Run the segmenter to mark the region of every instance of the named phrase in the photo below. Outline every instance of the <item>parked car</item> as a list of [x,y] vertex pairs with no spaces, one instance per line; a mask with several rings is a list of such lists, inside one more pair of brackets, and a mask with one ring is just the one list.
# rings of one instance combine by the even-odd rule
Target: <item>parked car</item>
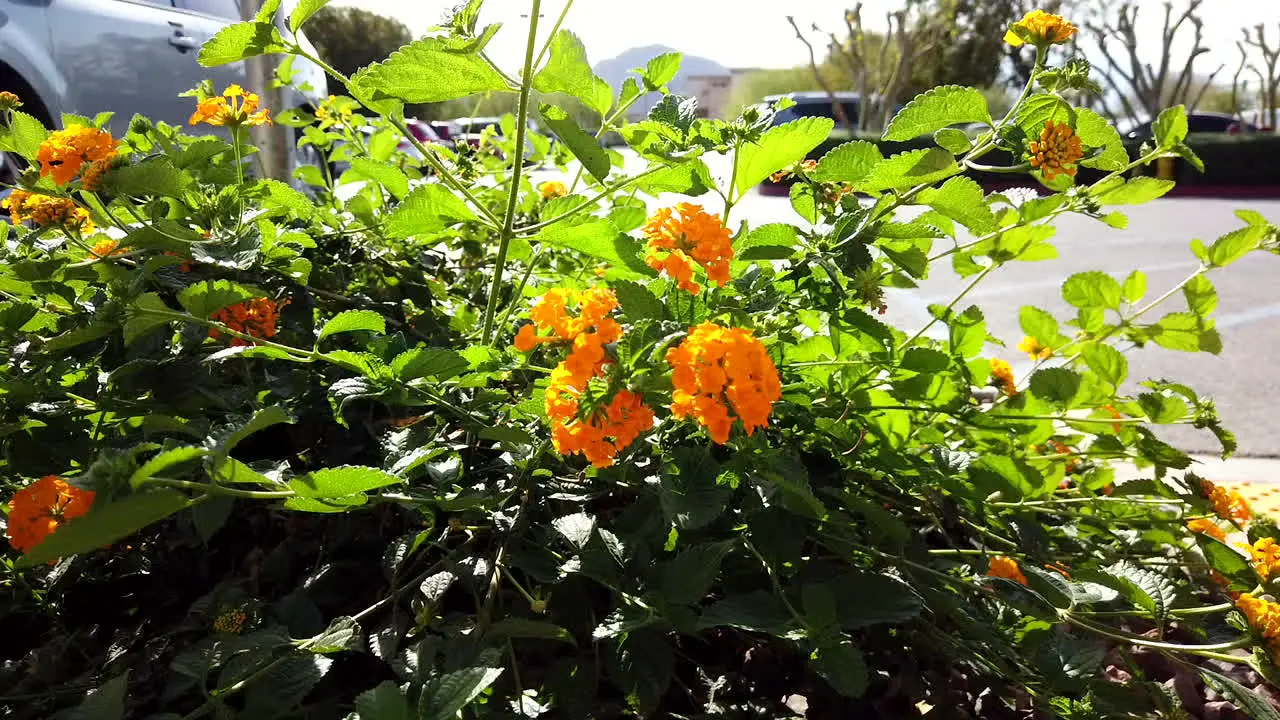
[[[1206,112],[1194,112],[1188,114],[1188,127],[1190,133],[1239,134],[1249,134],[1259,132],[1259,128],[1254,124],[1241,120],[1234,116],[1229,114]],[[1148,121],[1138,125],[1125,134],[1126,140],[1144,141],[1152,137],[1152,122]]]
[[415,119],[406,119],[406,127],[416,140],[424,144],[435,144],[450,148],[454,146],[452,139],[445,133],[440,132],[437,128],[437,123],[430,123]]
[[500,123],[501,117],[465,117],[453,119],[449,122],[455,130],[453,137],[455,143],[476,146],[480,144],[481,136],[486,129],[492,127],[495,133],[501,135],[502,131]]
[[[63,112],[92,116],[107,110],[116,114],[107,127],[118,137],[125,132],[132,115],[139,114],[175,125],[185,125],[195,102],[179,95],[210,77],[219,90],[232,83],[251,89],[243,61],[209,69],[196,61],[200,46],[225,27],[240,21],[239,0],[9,0],[0,15],[0,89],[16,93],[24,102],[24,109],[51,128],[59,127]],[[284,90],[286,107],[270,108],[274,111],[317,104],[328,92],[324,72],[312,63],[295,60],[295,84],[311,88],[304,92]],[[5,156],[0,159],[0,183],[11,183],[21,160]],[[280,32],[289,33],[283,21],[288,12],[281,12]],[[192,132],[215,132],[208,126],[188,129]],[[298,41],[309,50],[313,49],[303,36]]]

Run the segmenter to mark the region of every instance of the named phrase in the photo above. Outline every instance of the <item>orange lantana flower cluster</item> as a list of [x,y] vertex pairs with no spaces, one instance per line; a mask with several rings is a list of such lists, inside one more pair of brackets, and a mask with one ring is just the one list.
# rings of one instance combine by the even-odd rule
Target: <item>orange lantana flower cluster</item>
[[1259,577],[1265,582],[1272,578],[1280,575],[1280,546],[1273,538],[1267,537],[1258,540],[1251,545],[1242,546],[1249,554],[1254,567]]
[[1067,42],[1079,29],[1061,16],[1038,9],[1034,9],[1025,14],[1023,18],[1012,26],[1004,38],[1007,43],[1016,47],[1024,44],[1024,39],[1015,29],[1020,30],[1030,36],[1028,40],[1034,44],[1047,46]]
[[90,174],[95,184],[117,154],[115,141],[107,131],[80,125],[71,125],[62,130],[52,132],[40,145],[37,152],[37,159],[41,165],[40,176],[51,177],[58,185],[64,185],[72,181],[87,164],[95,169]]
[[1205,534],[1220,541],[1225,540],[1225,534],[1224,530],[1211,520],[1204,518],[1197,518],[1187,522],[1186,526],[1189,531],[1193,533]]
[[538,190],[542,199],[547,200],[568,196],[568,188],[561,182],[555,181],[543,182],[538,186]]
[[730,232],[724,225],[719,215],[706,213],[701,206],[682,202],[673,209],[664,207],[651,217],[642,230],[648,241],[645,262],[652,268],[673,278],[682,289],[696,295],[703,289],[693,279],[695,263],[703,268],[709,281],[721,287],[729,281],[730,263],[734,256]]
[[93,503],[95,492],[74,487],[58,476],[46,476],[17,492],[9,503],[10,510],[7,522],[7,535],[12,546],[24,553],[29,552],[66,521],[83,515],[88,512]]
[[[210,319],[241,333],[263,339],[274,337],[277,332],[276,328],[278,311],[286,305],[288,301],[279,304],[268,298],[256,298],[220,309],[211,315]],[[250,342],[238,337],[231,337],[228,343],[232,346],[249,346]],[[216,341],[224,335],[216,328],[210,328],[208,336]]]
[[1017,395],[1018,393],[1012,368],[1008,362],[1001,359],[996,358],[990,360],[991,374],[992,378],[1004,391],[1007,395],[1012,396]]
[[202,123],[216,126],[273,125],[267,109],[258,110],[260,99],[257,94],[245,91],[240,85],[233,84],[228,86],[220,96],[212,96],[199,101],[196,110],[189,119],[189,124],[193,126]]
[[74,230],[82,234],[90,234],[96,229],[87,211],[70,199],[51,196],[15,189],[0,204],[10,212],[11,220],[16,224],[29,220],[41,227],[57,227],[70,231]]
[[1209,480],[1201,480],[1201,489],[1204,495],[1212,501],[1216,513],[1220,518],[1242,524],[1248,523],[1252,517],[1252,512],[1245,498],[1239,493],[1235,491],[1230,491],[1217,486]]
[[1074,178],[1078,170],[1075,164],[1083,157],[1084,152],[1081,140],[1067,123],[1059,123],[1049,120],[1042,131],[1039,140],[1029,143],[1030,156],[1029,161],[1031,166],[1042,171],[1046,180],[1052,181],[1060,174],[1065,174]]
[[106,258],[112,256],[121,254],[127,251],[127,248],[120,246],[117,240],[110,239],[103,239],[96,243],[91,250],[93,256],[99,258]]
[[1016,561],[1006,556],[999,556],[990,558],[989,563],[989,568],[986,574],[989,577],[1001,578],[1011,580],[1019,583],[1025,586],[1028,584],[1025,576],[1020,569]]
[[[557,451],[565,455],[580,453],[599,469],[613,464],[616,455],[654,425],[654,414],[638,394],[626,389],[618,390],[608,402],[593,392],[592,380],[605,377],[610,360],[603,346],[621,339],[622,327],[609,315],[618,305],[616,295],[607,288],[593,288],[583,292],[560,288],[549,290],[529,312],[533,323],[521,327],[514,344],[519,352],[529,352],[539,344],[551,342],[571,342],[571,353],[552,371],[545,395],[545,411],[552,424],[552,442]],[[578,314],[575,318],[567,312],[570,304],[578,304]]]
[[1256,630],[1265,640],[1275,662],[1280,662],[1280,604],[1255,597],[1249,593],[1242,593],[1235,601],[1237,607],[1246,617],[1250,626]]
[[727,443],[734,420],[741,419],[744,430],[750,436],[756,428],[766,426],[774,402],[781,398],[781,386],[777,370],[764,345],[748,330],[724,327],[708,322],[694,327],[680,345],[668,350],[666,360],[672,367],[673,398],[672,413],[679,420],[691,415],[707,428],[713,441],[719,444]]

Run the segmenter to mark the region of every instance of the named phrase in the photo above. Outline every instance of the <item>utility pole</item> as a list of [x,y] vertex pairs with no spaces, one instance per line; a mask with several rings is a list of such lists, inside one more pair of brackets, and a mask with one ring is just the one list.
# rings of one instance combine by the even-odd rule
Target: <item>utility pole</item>
[[[275,125],[269,126],[263,125],[250,128],[250,136],[259,151],[257,155],[261,177],[289,182],[291,167],[291,128]],[[260,96],[263,107],[268,108],[275,114],[287,109],[282,106],[282,92],[272,86],[279,59],[278,55],[261,55],[245,59],[249,88]],[[265,0],[239,0],[242,20],[249,21],[254,19]]]

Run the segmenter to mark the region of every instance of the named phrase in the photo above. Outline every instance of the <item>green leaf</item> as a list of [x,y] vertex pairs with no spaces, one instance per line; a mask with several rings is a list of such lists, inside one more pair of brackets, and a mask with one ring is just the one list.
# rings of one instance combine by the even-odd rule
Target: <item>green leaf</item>
[[697,118],[697,97],[673,95],[664,95],[651,109],[647,116],[647,120],[663,129],[662,134],[673,139],[682,137],[690,132],[693,123]]
[[127,314],[127,318],[123,327],[124,340],[126,345],[131,345],[139,338],[158,326],[165,325],[170,322],[172,318],[146,312],[149,310],[166,312],[171,312],[157,293],[148,292],[138,296],[133,302]]
[[618,281],[611,284],[620,304],[622,312],[628,322],[633,323],[643,319],[661,320],[666,316],[665,307],[657,297],[644,286],[632,281]]
[[796,245],[800,240],[798,232],[794,226],[782,223],[771,223],[757,227],[741,240],[737,249],[737,259],[744,261],[787,258],[794,254]]
[[1117,184],[1106,189],[1096,198],[1101,205],[1140,205],[1162,197],[1174,187],[1175,182],[1171,180],[1163,180],[1147,176],[1139,176],[1130,179],[1122,184]]
[[335,334],[362,331],[367,331],[382,334],[386,334],[386,322],[384,317],[376,312],[368,310],[349,310],[340,313],[327,321],[319,333],[317,339],[317,344],[327,338]]
[[931,184],[958,173],[959,169],[952,154],[939,148],[929,148],[900,153],[880,162],[860,181],[854,184],[855,189],[866,192],[876,192],[925,184]]
[[129,669],[121,673],[92,691],[74,708],[57,715],[60,720],[123,720],[128,688]]
[[548,104],[542,104],[540,111],[545,123],[558,139],[562,141],[593,177],[602,183],[608,176],[611,169],[611,163],[607,154],[597,141],[594,136],[581,129],[575,120],[561,108]]
[[1211,281],[1204,275],[1196,275],[1183,286],[1183,293],[1191,313],[1203,317],[1210,315],[1218,307],[1218,294]]
[[398,200],[403,200],[409,192],[409,181],[404,172],[392,164],[365,157],[357,157],[350,160],[350,173],[369,179],[383,186]]
[[1079,579],[1095,582],[1113,588],[1135,605],[1145,610],[1158,620],[1163,620],[1176,600],[1176,587],[1170,579],[1152,570],[1126,562],[1121,562],[1099,571],[1092,571]]
[[643,192],[653,195],[670,192],[693,197],[703,195],[715,187],[715,183],[705,162],[700,159],[696,159],[657,171],[637,183],[637,187]]
[[1222,342],[1219,333],[1214,329],[1205,325],[1205,321],[1197,315],[1186,313],[1171,313],[1162,318],[1151,328],[1153,341],[1164,348],[1184,352],[1208,352],[1216,355],[1222,351]]
[[1207,686],[1213,689],[1252,720],[1280,720],[1280,712],[1266,699],[1253,690],[1222,674],[1204,667],[1198,667],[1197,670]]
[[324,631],[305,642],[305,649],[314,654],[330,654],[350,650],[360,649],[362,632],[358,622],[350,616],[343,616],[334,619]]
[[1070,304],[1078,308],[1101,308],[1119,310],[1122,293],[1121,284],[1109,275],[1099,271],[1089,271],[1075,274],[1069,277],[1062,287],[1063,298]]
[[950,366],[951,360],[946,354],[930,348],[916,347],[908,350],[904,353],[900,365],[903,369],[915,372],[931,374],[941,372]]
[[954,85],[938,86],[919,95],[899,111],[884,130],[883,139],[889,141],[904,141],[954,125],[972,123],[992,123],[985,96],[976,89]]
[[1015,500],[1034,497],[1042,492],[1044,483],[1044,476],[1026,462],[1005,456],[995,455],[985,455],[980,457],[969,466],[968,472],[971,482],[985,494],[1000,491],[1006,495],[1006,499]]
[[1124,214],[1118,211],[1114,211],[1099,218],[1102,222],[1113,228],[1122,230],[1127,228],[1129,223],[1128,217]]
[[101,548],[116,542],[151,524],[159,521],[187,507],[191,501],[182,493],[170,489],[128,495],[108,503],[98,503],[86,514],[66,522],[16,562],[15,567],[31,567],[61,558]]
[[1187,112],[1185,106],[1177,105],[1164,109],[1154,122],[1152,128],[1155,140],[1160,148],[1171,148],[1185,140],[1189,131]]
[[819,161],[813,177],[820,182],[832,182],[855,184],[861,181],[884,158],[879,146],[874,143],[859,140],[842,144],[828,151]]
[[860,650],[850,642],[845,641],[835,645],[820,647],[812,656],[810,660],[813,667],[839,694],[853,698],[860,698],[866,693],[868,682],[868,672],[865,660]]
[[739,193],[744,193],[762,182],[772,174],[790,166],[803,159],[815,148],[828,138],[835,122],[828,118],[806,117],[771,128],[762,134],[756,143],[747,144],[739,149],[733,185]]
[[496,681],[503,671],[502,667],[472,667],[440,676],[432,680],[423,687],[418,709],[418,720],[454,720],[458,713]]
[[354,708],[359,720],[415,720],[415,717],[404,695],[394,681],[387,680],[370,690],[364,692],[357,696],[354,703]]
[[167,157],[155,157],[135,164],[122,166],[109,174],[104,184],[108,192],[112,194],[135,196],[156,196],[181,197],[185,189],[193,182],[193,178],[186,172],[175,167]]
[[254,470],[242,462],[234,458],[228,457],[209,463],[209,474],[219,482],[227,484],[256,484],[264,486],[273,486],[277,484],[272,479]]
[[974,357],[980,353],[986,341],[987,333],[984,317],[980,309],[976,306],[971,306],[961,313],[952,317],[948,321],[950,347],[952,352],[966,359]]
[[1048,347],[1057,345],[1061,336],[1057,319],[1051,314],[1044,310],[1033,306],[1023,306],[1019,313],[1020,326],[1025,335],[1032,337],[1042,345]]
[[130,478],[130,485],[135,489],[161,471],[172,466],[192,461],[207,456],[209,451],[204,448],[192,446],[181,446],[164,451],[152,457],[135,471]]
[[970,151],[973,147],[973,142],[964,131],[957,128],[944,128],[935,132],[933,136],[936,144],[954,155],[962,155]]
[[728,541],[700,545],[684,551],[662,567],[662,595],[666,601],[673,604],[692,605],[698,604],[707,594],[719,573],[723,559],[734,543]]
[[577,644],[572,634],[564,628],[549,622],[541,621],[518,617],[507,617],[492,625],[485,635],[486,641],[493,642],[513,638],[522,638],[559,641],[573,645]]
[[342,466],[318,470],[290,480],[290,488],[298,495],[305,498],[339,498],[405,482],[401,478],[376,468],[359,466]]
[[596,520],[593,516],[579,512],[559,517],[552,521],[552,527],[576,549],[581,550],[590,540],[596,530]]
[[409,103],[427,103],[440,102],[488,92],[508,91],[512,89],[495,69],[475,52],[457,52],[446,39],[425,36],[399,49],[384,61],[364,67],[352,77],[352,83],[356,90],[376,102],[393,99]]
[[679,71],[682,61],[682,54],[677,52],[670,52],[661,54],[649,60],[644,70],[643,74],[646,90],[651,91],[657,91],[664,87],[675,78]]
[[825,582],[836,599],[837,621],[844,630],[853,630],[879,624],[900,624],[918,617],[924,608],[920,598],[906,583],[887,575],[863,571],[850,571]]
[[179,304],[190,314],[200,318],[208,318],[220,309],[256,298],[266,296],[264,292],[255,288],[238,284],[227,280],[207,280],[184,288],[178,295]]
[[295,420],[283,406],[271,406],[254,412],[243,424],[237,426],[222,434],[218,443],[216,453],[218,457],[224,457],[241,442],[248,437],[267,428],[280,424],[292,424]]
[[441,379],[446,379],[456,376],[470,367],[470,362],[456,351],[442,348],[414,348],[398,355],[392,360],[391,367],[397,378],[406,382],[414,379],[431,377]]
[[198,60],[203,67],[213,67],[243,60],[247,58],[267,54],[283,53],[286,49],[284,41],[277,29],[269,22],[254,21],[237,23],[225,27],[204,44],[199,53]]
[[461,199],[443,186],[435,183],[416,187],[387,217],[386,235],[393,238],[405,238],[413,235],[434,233],[456,224],[478,220],[477,216]]
[[327,4],[330,0],[300,0],[294,8],[289,18],[288,24],[291,31],[296,33],[308,19]]
[[718,483],[719,466],[705,447],[677,447],[672,452],[672,457],[666,461],[661,477],[660,501],[665,517],[682,531],[703,527],[717,518],[723,511],[725,503],[732,493],[731,489]]
[[591,219],[578,225],[557,224],[543,230],[529,240],[534,244],[542,243],[572,249],[613,266],[614,270],[631,277],[651,276],[655,273],[641,260],[641,245],[633,238],[618,232],[615,226],[603,219]]
[[577,98],[601,116],[607,114],[612,105],[612,92],[607,82],[594,74],[588,62],[584,45],[576,35],[567,30],[560,30],[550,44],[550,56],[546,64],[533,78],[533,88],[543,93],[563,93]]
[[816,188],[812,184],[799,182],[792,185],[789,192],[790,200],[792,207],[799,216],[808,223],[812,224],[818,222],[818,204]]
[[793,621],[783,602],[772,591],[756,590],[742,594],[730,595],[712,604],[703,611],[698,623],[700,630],[715,627],[733,627],[752,632],[761,632],[776,635],[783,635],[791,626]]
[[1107,171],[1118,171],[1128,166],[1129,157],[1120,134],[1108,120],[1099,114],[1086,108],[1077,108],[1076,133],[1084,145],[1091,148],[1103,148],[1102,152],[1096,156],[1082,161],[1080,165]]
[[1111,346],[1099,343],[1095,343],[1085,347],[1081,353],[1088,368],[1104,381],[1117,388],[1126,380],[1128,372],[1128,362],[1123,353]]
[[1259,244],[1267,235],[1267,228],[1255,225],[1250,225],[1225,234],[1217,239],[1209,248],[1209,261],[1215,267],[1225,267],[1258,248]]
[[11,114],[10,126],[6,128],[0,127],[0,150],[14,152],[31,162],[35,161],[41,144],[49,136],[49,131],[37,118],[15,109]]
[[[257,182],[254,187],[254,194],[260,192],[264,204],[284,209],[301,218],[307,218],[315,214],[315,208],[304,194],[285,183],[275,179],[265,179]],[[305,166],[313,169],[313,166]]]
[[997,229],[997,220],[985,200],[985,195],[980,185],[971,178],[960,176],[951,178],[939,188],[930,188],[920,193],[917,200],[919,204],[927,205],[947,217],[958,222],[977,235],[985,235]]
[[1030,391],[1038,398],[1063,405],[1069,409],[1073,407],[1081,386],[1081,378],[1079,374],[1069,369],[1060,367],[1038,369],[1030,378]]
[[1074,127],[1076,113],[1069,103],[1056,95],[1048,94],[1040,94],[1032,96],[1025,101],[1016,118],[1016,125],[1027,137],[1038,139],[1048,121],[1063,122]]
[[262,718],[272,718],[279,717],[298,705],[331,668],[334,661],[329,658],[313,655],[295,655],[286,657],[278,663],[267,666],[263,675],[246,690],[242,713],[245,717]]
[[1141,300],[1145,295],[1147,290],[1147,279],[1145,274],[1140,270],[1133,270],[1126,278],[1123,284],[1122,292],[1124,300],[1130,304],[1135,304]]

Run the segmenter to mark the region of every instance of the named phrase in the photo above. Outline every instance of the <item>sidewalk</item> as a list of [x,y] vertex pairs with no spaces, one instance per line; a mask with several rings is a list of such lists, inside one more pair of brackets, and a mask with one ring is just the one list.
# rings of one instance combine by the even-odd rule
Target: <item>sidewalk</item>
[[[1280,518],[1280,459],[1256,458],[1235,458],[1225,461],[1215,456],[1193,455],[1194,464],[1188,470],[1221,486],[1238,491],[1248,500],[1254,512]],[[1150,477],[1150,470],[1143,472],[1129,466],[1119,466],[1117,470],[1117,479],[1128,479],[1146,476]]]

